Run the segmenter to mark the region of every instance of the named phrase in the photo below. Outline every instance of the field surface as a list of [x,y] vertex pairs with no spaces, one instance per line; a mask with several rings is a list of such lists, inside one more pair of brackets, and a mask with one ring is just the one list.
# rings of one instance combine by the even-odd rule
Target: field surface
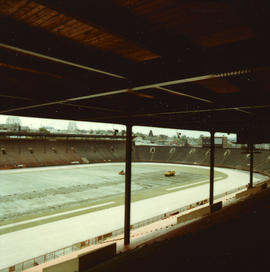
[[[4,225],[17,222],[31,219],[82,208],[86,208],[90,205],[95,207],[90,210],[84,209],[79,212],[91,212],[102,209],[123,204],[123,200],[125,184],[125,177],[117,173],[125,168],[124,163],[111,163],[109,164],[100,164],[69,166],[6,170],[0,171],[0,225]],[[208,182],[209,170],[195,167],[189,167],[181,165],[139,164],[133,164],[132,171],[132,188],[133,196],[132,201],[143,199],[167,193],[171,190],[180,190],[188,187],[201,185],[204,182]],[[216,170],[215,175],[216,180],[221,180],[228,175]],[[172,177],[165,177],[164,173],[169,170],[175,170],[176,174]],[[71,213],[65,213],[65,217],[71,216]]]
[[[118,163],[64,167],[54,167],[38,169],[5,170],[0,172],[1,185],[0,196],[7,201],[1,201],[1,211],[6,212],[4,207],[9,207],[9,211],[4,215],[13,217],[5,219],[0,227],[0,269],[67,246],[85,240],[116,230],[124,226],[124,177],[117,174],[124,168],[124,164]],[[132,187],[131,224],[174,210],[209,197],[209,168],[205,167],[168,164],[134,163],[132,170]],[[249,172],[230,169],[216,168],[214,193],[219,194],[249,183]],[[176,170],[175,177],[165,178],[163,173],[169,170]],[[261,175],[255,174],[254,179],[255,183],[265,178]]]

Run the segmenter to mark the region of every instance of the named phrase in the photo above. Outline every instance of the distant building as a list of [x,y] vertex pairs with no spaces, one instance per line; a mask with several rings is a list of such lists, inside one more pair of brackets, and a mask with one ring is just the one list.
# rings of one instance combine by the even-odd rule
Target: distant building
[[21,131],[21,119],[18,117],[14,116],[10,116],[8,117],[7,118],[6,123],[6,127],[8,131]]
[[74,133],[78,131],[77,124],[75,121],[69,121],[67,128],[67,131],[70,133]]
[[57,133],[57,129],[53,127],[49,126],[44,126],[43,128],[50,132],[51,133]]
[[[214,139],[214,143],[215,147],[222,148],[227,148],[228,146],[228,142],[227,137],[215,137]],[[211,143],[210,137],[202,137],[202,147],[210,147]]]

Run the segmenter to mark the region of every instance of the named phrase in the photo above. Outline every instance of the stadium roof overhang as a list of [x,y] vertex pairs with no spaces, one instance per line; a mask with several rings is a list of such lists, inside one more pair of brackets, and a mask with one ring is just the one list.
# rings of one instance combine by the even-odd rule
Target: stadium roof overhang
[[0,94],[0,114],[114,123],[165,127],[181,129],[208,130],[227,132],[236,132],[261,131],[270,121],[270,60],[268,35],[270,22],[270,2],[260,0],[240,1],[193,1],[161,0],[157,1],[141,0],[105,0],[78,1],[14,0],[10,1],[0,0],[0,23],[1,27],[0,60],[1,89]]

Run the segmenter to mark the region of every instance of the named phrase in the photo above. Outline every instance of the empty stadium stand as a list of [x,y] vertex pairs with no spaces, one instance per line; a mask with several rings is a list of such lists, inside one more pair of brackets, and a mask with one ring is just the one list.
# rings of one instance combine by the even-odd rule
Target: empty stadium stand
[[[121,140],[109,140],[69,139],[71,140],[61,139],[54,140],[48,139],[34,139],[0,139],[0,147],[2,152],[0,154],[0,169],[6,169],[24,167],[59,165],[66,165],[74,163],[125,162],[125,141]],[[175,163],[202,165],[209,165],[210,157],[210,149],[205,147],[191,147],[163,146],[133,145],[133,162],[152,162]],[[226,167],[245,170],[249,170],[249,155],[241,149],[225,148],[227,149],[217,148],[215,151],[215,165],[219,167]],[[270,174],[270,150],[261,150],[254,155],[254,170],[266,174]]]

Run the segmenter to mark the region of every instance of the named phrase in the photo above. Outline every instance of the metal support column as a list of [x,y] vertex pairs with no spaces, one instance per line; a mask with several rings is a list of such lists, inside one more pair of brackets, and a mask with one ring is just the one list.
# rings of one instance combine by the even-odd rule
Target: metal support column
[[66,140],[66,153],[68,153],[68,139],[69,139],[67,135]]
[[215,132],[213,131],[211,131],[210,146],[210,190],[209,203],[211,207],[213,205],[214,195],[214,159],[215,153],[214,136]]
[[41,137],[43,138],[43,145],[44,149],[43,150],[45,154],[46,152],[46,138],[47,140],[46,136]]
[[250,181],[249,188],[252,188],[253,186],[253,153],[254,155],[253,148],[253,144],[249,144],[250,158]]
[[17,140],[19,141],[19,154],[21,154],[21,136],[17,136]]
[[125,205],[124,234],[124,245],[127,246],[130,244],[130,216],[131,196],[131,170],[132,150],[132,125],[128,124],[126,127],[126,156],[125,177]]

